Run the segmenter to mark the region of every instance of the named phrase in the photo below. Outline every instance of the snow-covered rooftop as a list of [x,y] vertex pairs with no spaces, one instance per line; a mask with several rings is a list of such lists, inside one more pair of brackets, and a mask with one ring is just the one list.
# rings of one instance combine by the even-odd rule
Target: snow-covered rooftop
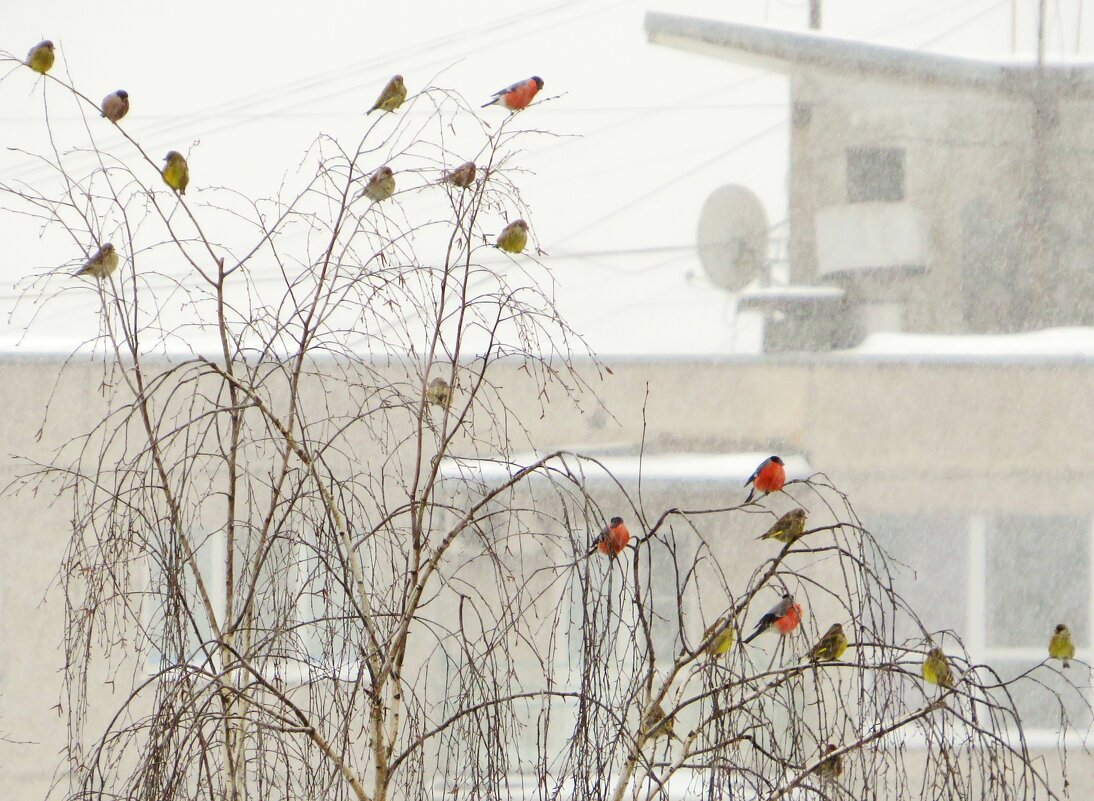
[[[635,481],[641,473],[642,480],[691,481],[703,480],[732,482],[743,485],[759,464],[772,454],[768,452],[740,452],[719,454],[672,453],[645,455],[641,459],[637,456],[604,456],[596,459],[612,476],[621,481]],[[442,461],[441,473],[447,477],[464,476],[471,470],[479,480],[490,481],[504,480],[544,455],[530,454],[516,456],[512,462],[447,459]],[[787,478],[791,480],[808,478],[814,471],[803,456],[783,456]],[[606,476],[595,463],[567,456],[566,460],[575,470],[580,465],[587,477]]]
[[847,73],[870,74],[1024,94],[1045,90],[1067,95],[1094,95],[1094,63],[1046,64],[1042,66],[1026,61],[993,61],[893,47],[810,32],[793,31],[650,11],[646,13],[645,26],[650,42],[741,63],[747,63],[777,72],[787,72],[805,66]]
[[841,353],[862,356],[916,356],[948,358],[971,358],[981,360],[1036,357],[1094,359],[1094,328],[1057,328],[1013,334],[978,335],[955,335],[892,333],[877,333],[869,335],[861,345]]

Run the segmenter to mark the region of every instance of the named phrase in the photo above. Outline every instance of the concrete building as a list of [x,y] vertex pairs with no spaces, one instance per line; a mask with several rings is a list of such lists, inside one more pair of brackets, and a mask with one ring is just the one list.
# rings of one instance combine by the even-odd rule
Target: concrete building
[[[931,629],[953,629],[963,636],[975,658],[1010,676],[1042,661],[1050,625],[1065,619],[1076,633],[1082,659],[1089,659],[1094,608],[1094,477],[1088,458],[1094,450],[1094,419],[1080,399],[1094,397],[1094,362],[1088,358],[933,358],[846,353],[666,360],[612,360],[612,376],[584,367],[583,374],[615,419],[565,403],[549,403],[544,414],[525,415],[528,437],[545,449],[568,446],[605,459],[618,473],[624,489],[637,496],[637,455],[644,438],[646,457],[641,497],[650,517],[671,506],[709,508],[741,502],[743,473],[718,457],[734,453],[781,452],[796,470],[822,471],[850,496],[860,517],[891,553],[909,567],[896,575],[898,586]],[[71,509],[63,503],[49,505],[47,493],[29,491],[5,498],[0,593],[0,734],[0,796],[13,799],[43,798],[54,777],[67,735],[61,686],[63,607],[55,574],[67,541]],[[6,408],[2,432],[9,452],[44,460],[55,446],[96,423],[102,367],[91,364],[63,369],[60,359],[6,360],[0,368]],[[731,581],[744,581],[768,550],[748,530],[723,529],[710,544]],[[1045,705],[1031,683],[1017,696],[1031,743],[1053,754],[1059,710]],[[540,409],[536,386],[518,366],[501,364],[493,376],[504,403],[512,409]],[[117,675],[93,675],[90,731],[113,711],[124,688]],[[1094,786],[1094,764],[1087,758],[1070,761],[1072,793]],[[612,481],[591,481],[597,502],[609,509],[620,501]],[[1080,731],[1091,723],[1082,699],[1070,698],[1067,710]],[[25,469],[10,460],[2,467],[5,486]],[[46,404],[50,398],[57,413],[38,440]],[[329,409],[348,400],[318,395],[310,401]],[[768,502],[777,512],[796,501],[781,497]],[[1081,684],[1086,668],[1076,664],[1071,672]],[[810,612],[822,615],[819,599]],[[797,503],[809,497],[793,490]]]
[[[650,12],[646,24],[651,42],[784,74],[790,86],[789,259],[792,285],[842,289],[842,304],[823,296],[790,305],[791,322],[775,322],[768,336],[769,349],[847,347],[876,330],[961,334],[1024,331],[1047,327],[1094,324],[1094,234],[1087,223],[1094,214],[1094,66],[992,62],[881,46],[809,33],[784,31]],[[742,307],[787,313],[786,299],[745,295]]]
[[[581,373],[604,406],[543,398],[518,365],[501,363],[493,379],[500,402],[520,411],[528,437],[544,451],[563,446],[601,456],[618,470],[624,489],[636,494],[640,450],[648,456],[641,490],[652,515],[670,506],[714,507],[742,501],[745,475],[724,454],[781,454],[803,470],[823,472],[850,496],[863,522],[907,568],[895,580],[929,628],[956,630],[976,658],[1010,677],[1041,661],[1052,624],[1068,621],[1087,662],[1094,650],[1094,351],[1058,335],[1042,348],[1032,334],[946,341],[946,354],[929,335],[1023,332],[1047,326],[1094,325],[1094,236],[1085,229],[1094,209],[1087,141],[1094,133],[1094,70],[993,64],[741,26],[650,14],[648,25],[653,41],[783,71],[792,88],[789,268],[794,291],[757,292],[743,304],[768,312],[768,353],[746,357],[609,359],[610,376],[585,363]],[[26,491],[3,500],[0,572],[0,799],[43,799],[55,780],[68,733],[61,687],[63,607],[55,575],[67,542],[71,509],[42,493]],[[58,445],[89,430],[101,417],[102,365],[45,357],[0,361],[0,429],[7,452],[45,463]],[[1017,697],[1031,744],[1054,765],[1060,710],[1040,703],[1036,686],[1022,685]],[[731,579],[744,580],[764,552],[749,531],[729,530],[712,547]],[[125,689],[114,676],[93,675],[92,726],[112,713]],[[907,349],[837,350],[884,330],[926,334]],[[1069,763],[1072,797],[1094,795],[1094,761],[1083,755]],[[1067,712],[1078,731],[1091,726],[1086,697],[1068,698]],[[0,464],[0,484],[7,486],[25,471],[22,462]],[[349,400],[315,394],[310,403],[343,408]],[[615,503],[617,487],[601,481],[602,505]],[[375,382],[391,364],[362,370]],[[1074,665],[1075,681],[1090,683],[1085,667]],[[779,497],[771,505],[780,511],[793,501]]]

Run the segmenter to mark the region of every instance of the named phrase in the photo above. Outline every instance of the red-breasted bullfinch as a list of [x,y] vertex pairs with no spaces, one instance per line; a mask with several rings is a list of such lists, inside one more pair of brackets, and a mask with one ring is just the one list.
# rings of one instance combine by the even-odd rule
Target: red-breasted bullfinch
[[783,488],[786,479],[783,460],[778,456],[772,455],[761,463],[745,483],[744,486],[753,485],[745,502],[751,502],[757,490],[766,494],[779,491]]
[[613,559],[626,548],[630,540],[630,534],[621,517],[616,516],[612,518],[608,526],[601,531],[596,541],[597,550]]
[[511,111],[518,111],[527,107],[542,88],[544,84],[543,80],[538,76],[532,76],[531,78],[518,82],[494,93],[492,100],[482,106],[482,108],[497,104],[502,105]]
[[800,605],[796,604],[792,595],[788,593],[783,595],[781,600],[760,619],[754,631],[744,642],[749,643],[761,634],[773,627],[782,635],[788,634],[796,628],[800,622],[802,613]]

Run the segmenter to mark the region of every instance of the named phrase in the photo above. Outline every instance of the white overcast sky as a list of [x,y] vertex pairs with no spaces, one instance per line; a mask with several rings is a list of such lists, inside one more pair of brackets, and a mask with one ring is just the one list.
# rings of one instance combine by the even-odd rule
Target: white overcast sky
[[[752,347],[753,327],[733,325],[733,300],[704,281],[693,247],[699,211],[708,193],[724,183],[741,183],[759,193],[772,223],[784,220],[788,108],[785,82],[776,76],[646,43],[642,20],[647,9],[793,29],[805,29],[807,3],[778,0],[643,0],[509,0],[373,2],[159,2],[63,0],[55,3],[5,3],[0,48],[22,57],[30,46],[46,36],[58,43],[58,69],[95,99],[118,87],[129,90],[133,109],[123,124],[155,157],[172,148],[191,152],[191,198],[206,184],[230,185],[252,195],[271,195],[317,133],[359,136],[368,106],[391,73],[402,72],[412,93],[443,69],[437,84],[456,88],[473,102],[514,81],[536,73],[545,79],[544,96],[563,96],[529,112],[543,128],[568,136],[536,145],[526,160],[533,173],[520,181],[536,235],[559,282],[563,310],[600,352],[721,352]],[[1037,0],[831,0],[823,6],[826,33],[909,48],[987,57],[1033,52]],[[2,144],[42,151],[47,147],[41,116],[41,88],[24,68],[0,81]],[[29,270],[48,269],[34,245],[37,232],[27,221],[0,211],[0,303],[11,305],[14,281]],[[1083,14],[1081,0],[1050,0],[1049,50],[1053,59],[1081,60],[1094,51],[1094,7]],[[42,172],[20,155],[0,152],[0,180],[33,180]],[[650,332],[642,319],[666,320],[681,341]],[[641,330],[619,337],[620,311]],[[122,148],[127,144],[106,129],[100,144]],[[1017,12],[1017,48],[1012,47],[1012,20]]]

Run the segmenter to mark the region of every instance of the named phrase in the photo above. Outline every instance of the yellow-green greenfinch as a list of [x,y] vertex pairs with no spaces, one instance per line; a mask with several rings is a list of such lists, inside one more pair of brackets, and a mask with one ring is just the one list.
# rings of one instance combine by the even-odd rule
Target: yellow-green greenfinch
[[1058,624],[1055,628],[1049,644],[1049,654],[1050,658],[1061,659],[1063,668],[1068,668],[1070,664],[1070,660],[1075,657],[1076,649],[1070,630],[1065,624]]
[[952,671],[948,661],[942,649],[936,647],[929,650],[926,658],[921,667],[921,673],[924,680],[931,684],[938,685],[951,690],[954,685],[954,681]]
[[792,543],[802,536],[805,526],[807,515],[803,508],[795,508],[782,515],[759,539],[773,539],[785,543]]
[[[836,781],[843,772],[842,756],[833,756],[823,759],[812,771],[824,781]],[[821,748],[822,755],[826,755],[838,750],[837,747],[826,743]]]
[[130,106],[129,96],[127,91],[120,89],[104,97],[101,106],[101,116],[106,118],[115,123],[121,119],[128,113]]
[[674,726],[674,717],[667,717],[661,704],[657,703],[645,713],[642,723],[643,732],[650,738],[655,739],[666,736],[678,739],[673,730]]
[[177,151],[172,150],[168,152],[164,158],[166,162],[161,174],[165,183],[171,188],[180,194],[184,194],[189,181],[188,165],[185,158]]
[[42,74],[47,73],[53,65],[55,60],[55,53],[53,41],[48,40],[44,40],[32,48],[28,53],[25,64],[32,69]]
[[837,623],[832,625],[808,653],[808,658],[810,662],[833,661],[838,660],[846,650],[848,643],[841,624]]
[[704,631],[703,640],[710,640],[706,650],[708,657],[715,658],[728,652],[734,641],[734,628],[732,624],[726,626],[727,618],[721,617]]
[[75,275],[81,276],[86,274],[101,280],[108,278],[118,266],[119,258],[114,247],[111,243],[104,243],[84,264]]
[[396,74],[390,79],[381,92],[372,108],[371,107],[367,113],[377,110],[388,112],[394,112],[406,100],[407,92],[402,75]]
[[426,402],[447,409],[451,401],[451,387],[444,378],[438,377],[430,381],[425,391],[425,398]]
[[445,181],[461,188],[469,188],[475,180],[477,168],[473,161],[469,161],[445,173],[444,178]]
[[392,169],[385,165],[377,170],[371,175],[362,192],[364,196],[376,202],[382,201],[391,197],[395,193],[396,185]]
[[519,253],[523,251],[527,244],[529,226],[523,219],[517,219],[505,227],[497,237],[496,244],[499,249],[512,253]]

